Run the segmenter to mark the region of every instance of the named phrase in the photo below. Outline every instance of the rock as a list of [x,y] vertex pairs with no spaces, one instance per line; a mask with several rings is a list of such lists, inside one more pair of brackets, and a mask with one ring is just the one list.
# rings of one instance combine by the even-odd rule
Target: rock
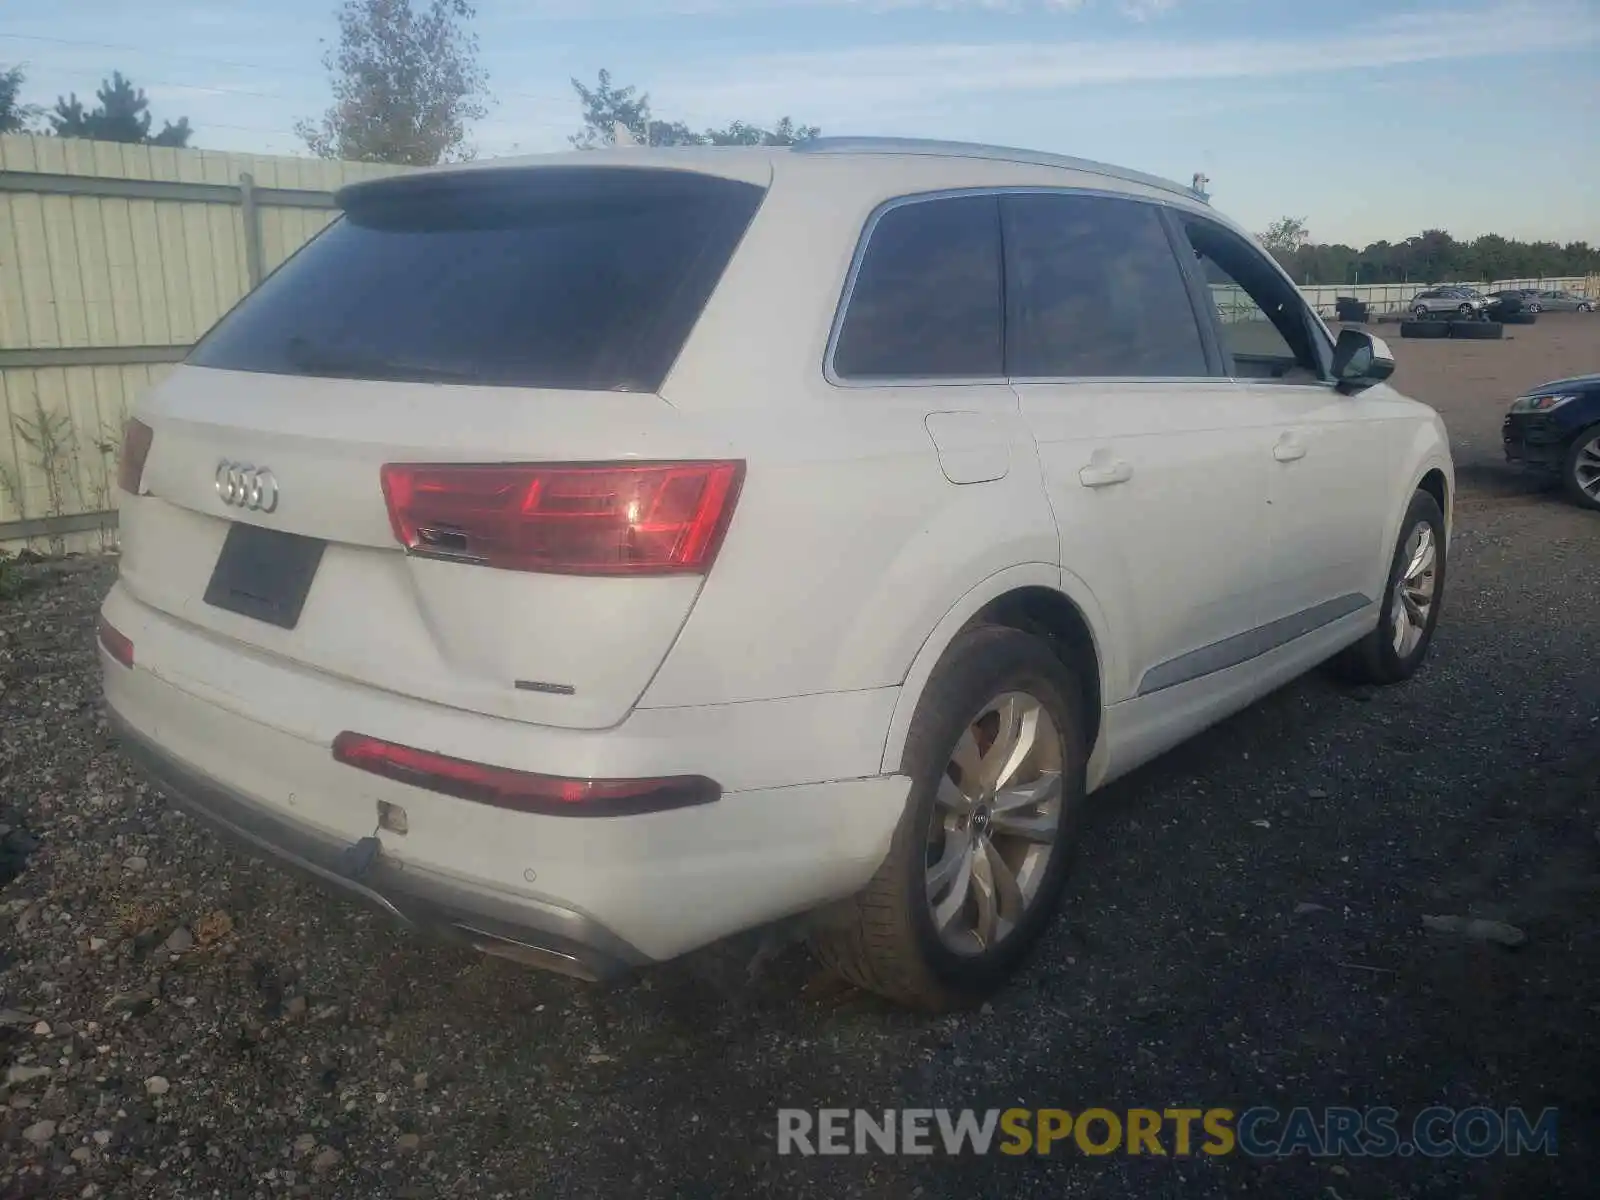
[[15,1065],[7,1069],[6,1076],[6,1083],[11,1086],[17,1086],[26,1084],[35,1080],[49,1077],[53,1071],[50,1067],[42,1066],[29,1066]]
[[304,996],[295,996],[288,999],[285,1003],[284,1009],[287,1016],[292,1017],[304,1016],[309,1004]]
[[339,1004],[326,1004],[318,1007],[312,1014],[312,1021],[322,1022],[334,1020],[341,1016],[342,1010]]
[[1436,932],[1458,934],[1473,940],[1488,941],[1509,947],[1520,946],[1528,940],[1524,931],[1508,923],[1478,918],[1467,918],[1455,915],[1436,916],[1424,915],[1421,920],[1425,927]]
[[324,1173],[330,1170],[340,1162],[342,1157],[339,1151],[331,1147],[326,1147],[317,1154],[311,1165],[313,1172]]
[[395,1143],[396,1151],[403,1153],[409,1153],[417,1151],[420,1147],[421,1140],[419,1135],[415,1133],[407,1133],[400,1136]]
[[91,1159],[93,1151],[87,1146],[80,1146],[73,1149],[70,1156],[73,1161],[80,1163],[86,1163]]
[[134,855],[125,859],[123,865],[126,870],[137,873],[142,872],[148,867],[148,859],[142,856]]
[[1253,826],[1263,829],[1270,829],[1271,825],[1270,821],[1266,819],[1255,819],[1250,822]]
[[92,1136],[93,1141],[100,1147],[106,1147],[111,1141],[113,1136],[110,1130],[98,1130]]
[[296,1160],[310,1154],[316,1149],[317,1139],[315,1135],[308,1132],[298,1136],[293,1143],[293,1153]]
[[1320,788],[1310,788],[1307,793],[1308,798],[1315,800],[1322,800],[1328,798],[1328,792]]
[[1313,902],[1301,902],[1296,905],[1293,911],[1295,915],[1305,915],[1313,913],[1327,911],[1326,906]]
[[186,927],[180,926],[171,933],[163,944],[166,950],[174,954],[181,954],[193,948],[195,941],[194,937]]
[[36,1016],[19,1010],[7,1008],[0,1008],[0,1027],[32,1025],[40,1019]]
[[33,1026],[32,1032],[35,1036],[46,1037],[51,1036],[52,1028],[47,1022],[41,1020]]
[[153,1007],[156,997],[155,993],[145,990],[114,994],[104,1007],[106,1011],[130,1012],[139,1015]]
[[422,1090],[427,1088],[429,1081],[429,1076],[427,1072],[418,1072],[413,1077],[412,1082],[415,1089]]
[[104,938],[91,936],[88,943],[90,952],[97,953],[105,949],[108,944],[108,940]]
[[233,931],[233,923],[229,914],[222,910],[216,910],[199,920],[196,931],[200,944],[207,945],[220,940]]
[[23,1138],[33,1145],[42,1147],[50,1142],[55,1135],[57,1126],[55,1121],[49,1120],[42,1120],[31,1125],[23,1130]]
[[147,1078],[144,1082],[145,1091],[150,1095],[159,1097],[167,1094],[171,1087],[169,1080],[162,1076],[157,1075]]

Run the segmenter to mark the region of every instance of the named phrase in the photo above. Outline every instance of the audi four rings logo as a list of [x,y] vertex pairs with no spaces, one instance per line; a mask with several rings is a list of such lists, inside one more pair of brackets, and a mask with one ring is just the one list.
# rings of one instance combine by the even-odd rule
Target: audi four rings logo
[[230,506],[268,513],[275,511],[280,496],[277,481],[269,469],[224,460],[219,464],[215,477],[216,490],[224,503]]

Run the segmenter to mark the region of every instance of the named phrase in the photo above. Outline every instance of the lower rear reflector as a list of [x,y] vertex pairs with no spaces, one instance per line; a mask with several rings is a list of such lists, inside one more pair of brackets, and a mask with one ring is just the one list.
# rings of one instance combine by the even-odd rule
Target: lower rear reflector
[[477,763],[346,731],[333,740],[333,757],[343,764],[409,785],[470,801],[521,812],[582,817],[631,815],[713,802],[721,796],[720,785],[702,776],[598,780],[548,776]]
[[125,667],[130,668],[134,667],[134,646],[131,640],[113,627],[105,618],[101,617],[98,622],[98,639],[101,646],[118,662]]

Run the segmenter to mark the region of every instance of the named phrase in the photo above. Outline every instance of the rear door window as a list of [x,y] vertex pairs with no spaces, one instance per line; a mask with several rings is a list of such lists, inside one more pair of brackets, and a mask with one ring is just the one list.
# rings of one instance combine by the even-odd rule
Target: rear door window
[[342,192],[343,215],[254,290],[199,343],[188,360],[198,366],[276,374],[646,392],[658,390],[761,202],[764,190],[750,184],[686,172],[586,167],[476,171],[388,180]]
[[1006,357],[1009,374],[1019,378],[1100,377],[1196,377],[1210,374],[1200,330],[1184,275],[1155,205],[1081,194],[1020,193],[1003,196],[1006,279]]
[[998,202],[994,194],[937,198],[899,204],[884,211],[873,226],[858,267],[833,352],[833,373],[841,379],[992,379],[1003,375],[1001,260]]

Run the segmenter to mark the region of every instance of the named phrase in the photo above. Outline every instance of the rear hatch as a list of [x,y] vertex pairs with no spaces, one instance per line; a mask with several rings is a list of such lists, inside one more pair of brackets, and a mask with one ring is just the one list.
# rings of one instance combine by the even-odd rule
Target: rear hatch
[[762,200],[761,186],[718,176],[654,168],[561,166],[427,174],[361,185],[340,195],[344,214],[233,310],[139,409],[153,434],[134,497],[125,497],[122,574],[129,591],[154,608],[243,647],[409,696],[543,724],[595,729],[618,723],[638,700],[683,626],[731,516],[743,468],[718,440],[660,398],[659,388]]

